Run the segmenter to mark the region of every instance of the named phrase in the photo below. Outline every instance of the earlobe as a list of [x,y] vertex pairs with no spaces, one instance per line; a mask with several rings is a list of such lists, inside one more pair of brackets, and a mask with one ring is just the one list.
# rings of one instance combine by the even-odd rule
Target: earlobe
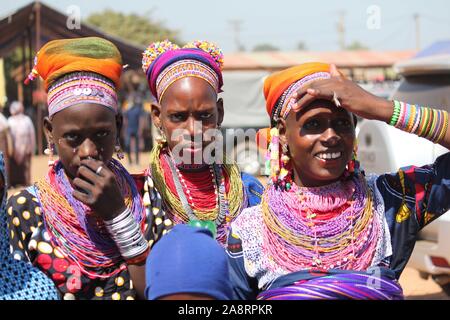
[[286,145],[287,144],[286,129],[286,124],[285,119],[282,118],[278,120],[277,127],[279,132],[280,142],[282,145]]
[[224,99],[220,98],[217,100],[218,116],[218,126],[221,126],[222,123],[224,118],[224,113],[223,100]]
[[153,124],[158,128],[162,127],[161,126],[161,118],[160,120],[161,114],[161,108],[159,105],[153,104],[152,103],[151,110],[151,116]]
[[45,135],[49,144],[53,143],[53,133],[52,131],[53,129],[51,120],[47,117],[45,117],[44,120],[44,129]]
[[116,115],[116,122],[117,132],[117,136],[120,137],[121,130],[123,125],[123,115],[120,113]]

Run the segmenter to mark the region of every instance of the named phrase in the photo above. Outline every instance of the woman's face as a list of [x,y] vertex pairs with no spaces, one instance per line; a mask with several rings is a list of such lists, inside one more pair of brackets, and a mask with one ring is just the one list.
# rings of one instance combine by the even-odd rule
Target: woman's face
[[122,119],[121,115],[117,115],[111,110],[101,105],[93,104],[79,104],[65,109],[55,114],[51,120],[45,119],[44,124],[46,133],[49,140],[55,145],[60,159],[70,180],[75,177],[81,161],[90,157],[97,160],[107,163],[111,160],[118,137],[122,123]]
[[[167,139],[169,149],[177,155],[181,156],[184,160],[189,159],[190,163],[199,164],[198,160],[203,160],[202,153],[208,145],[214,141],[208,134],[212,132],[220,125],[223,120],[223,106],[222,99],[217,100],[217,94],[213,88],[204,80],[196,77],[185,77],[174,82],[166,91],[162,99],[160,106],[154,106],[152,112],[153,120],[156,126],[162,129]],[[180,151],[175,153],[175,150]]]
[[287,142],[292,163],[295,170],[295,182],[300,186],[305,186],[312,187],[325,185],[339,180],[344,172],[347,164],[351,160],[355,137],[355,124],[352,116],[349,112],[342,108],[337,108],[332,102],[323,100],[318,100],[296,113],[291,112],[286,120],[281,122],[280,133],[282,142]]

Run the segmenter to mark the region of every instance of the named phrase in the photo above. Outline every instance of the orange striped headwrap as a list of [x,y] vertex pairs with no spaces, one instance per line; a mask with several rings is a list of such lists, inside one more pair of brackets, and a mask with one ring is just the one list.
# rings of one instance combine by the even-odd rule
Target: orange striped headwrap
[[[70,106],[81,103],[93,103],[103,105],[117,112],[117,96],[116,91],[119,86],[122,69],[122,59],[119,51],[115,45],[109,41],[98,37],[87,37],[83,38],[63,39],[50,41],[40,49],[35,58],[35,66],[25,82],[32,80],[39,75],[44,81],[44,86],[48,96],[47,100],[50,116]],[[69,74],[74,75],[62,81],[56,81]]]

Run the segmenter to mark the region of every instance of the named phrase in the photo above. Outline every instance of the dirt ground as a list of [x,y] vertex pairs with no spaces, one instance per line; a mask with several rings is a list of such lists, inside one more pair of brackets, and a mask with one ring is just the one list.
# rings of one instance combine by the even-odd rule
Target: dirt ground
[[[449,298],[432,279],[425,280],[420,277],[418,271],[407,267],[401,276],[400,281],[407,299],[415,299],[422,300],[426,299],[443,300],[450,300],[450,296]],[[32,176],[34,181],[43,176],[47,170],[47,156],[37,156],[33,158],[32,165]],[[149,153],[142,153],[140,159],[140,165],[129,165],[126,159],[121,161],[130,172],[138,172],[146,168],[147,162],[149,158]],[[11,196],[16,190],[13,189],[8,191]]]

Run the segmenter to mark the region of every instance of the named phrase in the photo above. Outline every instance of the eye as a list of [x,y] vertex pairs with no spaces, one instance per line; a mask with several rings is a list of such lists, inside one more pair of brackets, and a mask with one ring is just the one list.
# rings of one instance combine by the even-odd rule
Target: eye
[[75,133],[67,133],[63,135],[63,137],[66,141],[71,142],[76,142],[80,139],[80,135]]
[[110,132],[106,130],[101,130],[103,131],[99,131],[96,135],[98,136],[96,137],[103,138],[107,137],[110,133]]
[[173,122],[181,122],[186,120],[186,118],[185,114],[181,113],[177,113],[169,115],[169,119]]
[[303,126],[304,128],[305,129],[310,130],[314,130],[319,128],[320,126],[320,121],[316,119],[313,119],[306,121]]
[[337,126],[343,128],[350,128],[351,126],[351,122],[347,119],[338,119],[336,122]]
[[204,112],[206,113],[201,113],[200,115],[200,119],[205,120],[210,119],[213,115],[212,113]]

